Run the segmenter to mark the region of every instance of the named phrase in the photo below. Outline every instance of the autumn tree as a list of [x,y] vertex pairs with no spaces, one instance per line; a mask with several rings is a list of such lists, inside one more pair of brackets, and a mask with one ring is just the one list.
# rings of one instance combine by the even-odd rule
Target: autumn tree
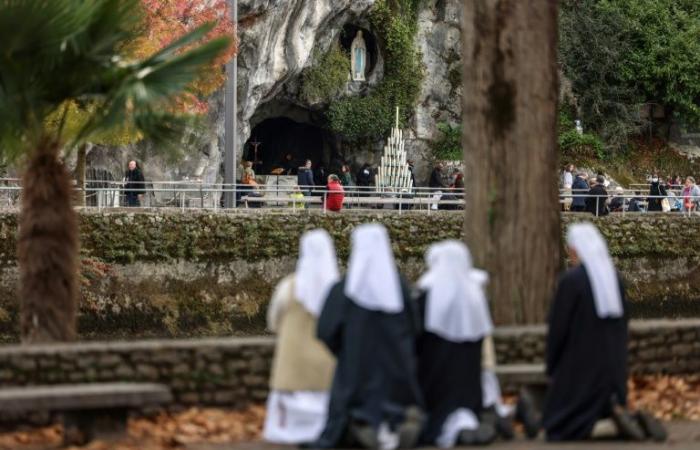
[[[71,187],[65,166],[59,159],[64,148],[73,148],[111,130],[130,130],[163,145],[171,144],[189,124],[189,117],[178,111],[178,100],[207,65],[229,48],[231,39],[221,37],[202,44],[202,39],[213,30],[213,24],[204,24],[146,57],[134,58],[124,55],[125,46],[137,39],[141,7],[139,0],[5,0],[0,3],[0,146],[1,156],[18,159],[24,164],[22,181],[23,191],[17,243],[18,264],[20,273],[21,333],[24,342],[39,342],[73,339],[75,335],[79,241],[77,216],[71,205]],[[87,119],[69,136],[66,129],[66,118],[73,104],[86,105]],[[57,125],[52,124],[53,117],[58,117]]]
[[491,275],[490,290],[495,321],[499,323],[530,323],[543,321],[560,265],[560,220],[556,177],[557,169],[557,144],[556,140],[558,85],[557,72],[557,0],[526,2],[518,0],[473,0],[465,3],[463,24],[463,143],[466,167],[466,209],[465,232],[476,262],[486,268]]

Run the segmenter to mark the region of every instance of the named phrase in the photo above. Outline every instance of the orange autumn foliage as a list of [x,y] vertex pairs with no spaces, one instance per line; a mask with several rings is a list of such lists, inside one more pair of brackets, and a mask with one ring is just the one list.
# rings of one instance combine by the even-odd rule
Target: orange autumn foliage
[[142,0],[144,12],[143,29],[141,36],[127,47],[126,52],[139,59],[149,57],[183,35],[208,22],[215,22],[217,26],[206,36],[205,41],[222,36],[229,36],[235,41],[233,45],[202,72],[198,80],[191,85],[189,92],[175,100],[176,108],[182,112],[201,114],[207,111],[206,99],[224,84],[226,78],[224,66],[235,54],[237,49],[234,25],[231,20],[229,7],[227,0]]

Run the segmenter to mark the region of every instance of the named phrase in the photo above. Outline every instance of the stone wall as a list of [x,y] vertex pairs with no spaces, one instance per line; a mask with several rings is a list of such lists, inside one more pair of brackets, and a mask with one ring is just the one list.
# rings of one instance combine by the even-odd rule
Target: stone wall
[[[299,236],[307,230],[322,226],[332,234],[342,263],[347,262],[350,232],[354,226],[367,222],[381,222],[388,227],[400,269],[409,280],[415,280],[423,268],[423,254],[428,245],[438,240],[462,237],[462,212],[383,214],[348,210],[340,214],[323,214],[317,210],[299,212],[245,211],[220,213],[170,211],[164,210],[134,213],[115,210],[101,213],[91,212],[80,215],[83,263],[79,329],[82,339],[247,335],[264,333],[264,309],[278,279],[294,270]],[[626,280],[633,318],[700,316],[700,220],[672,215],[642,215],[612,216],[595,220],[610,243],[611,252]],[[17,341],[18,305],[16,299],[17,269],[15,259],[17,216],[12,213],[1,213],[0,218],[0,342]],[[564,226],[573,221],[591,216],[564,215]]]
[[[176,404],[183,405],[202,404],[228,406],[241,406],[264,401],[267,395],[269,373],[274,341],[271,337],[233,338],[178,340],[160,340],[110,343],[100,342],[30,346],[17,345],[0,347],[0,386],[119,381],[143,381],[164,383],[172,388]],[[679,321],[646,321],[632,322],[630,329],[630,356],[629,365],[631,374],[655,374],[659,373],[690,374],[700,372],[700,319]],[[499,364],[542,362],[544,349],[544,326],[497,328],[495,338]]]

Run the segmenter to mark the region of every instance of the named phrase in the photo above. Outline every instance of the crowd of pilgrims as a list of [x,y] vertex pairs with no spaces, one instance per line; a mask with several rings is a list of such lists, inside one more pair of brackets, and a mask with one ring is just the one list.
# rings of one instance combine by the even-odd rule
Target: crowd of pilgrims
[[270,382],[264,438],[273,443],[298,444],[304,448],[358,448],[389,449],[422,446],[453,447],[463,445],[481,445],[514,437],[513,420],[521,420],[528,437],[535,438],[542,428],[550,442],[595,438],[666,439],[662,424],[645,412],[631,412],[626,408],[627,318],[624,290],[603,238],[592,223],[570,225],[567,237],[570,269],[561,276],[551,306],[546,351],[547,385],[524,390],[515,408],[503,403],[496,373],[492,322],[485,290],[489,274],[474,267],[468,248],[462,242],[450,240],[431,245],[425,256],[427,270],[412,288],[397,270],[387,230],[379,224],[360,225],[352,232],[350,257],[345,277],[340,274],[332,239],[325,230],[314,230],[302,235],[296,270],[277,285],[268,312],[268,327],[278,335]]

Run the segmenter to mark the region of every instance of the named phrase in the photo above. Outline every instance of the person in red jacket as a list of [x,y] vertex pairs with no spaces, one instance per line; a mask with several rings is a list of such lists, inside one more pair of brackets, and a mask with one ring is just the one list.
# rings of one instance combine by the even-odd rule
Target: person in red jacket
[[344,190],[342,185],[338,176],[334,174],[330,174],[328,178],[327,190],[329,191],[326,197],[326,202],[325,206],[328,210],[337,212],[341,211],[343,203],[344,197]]

